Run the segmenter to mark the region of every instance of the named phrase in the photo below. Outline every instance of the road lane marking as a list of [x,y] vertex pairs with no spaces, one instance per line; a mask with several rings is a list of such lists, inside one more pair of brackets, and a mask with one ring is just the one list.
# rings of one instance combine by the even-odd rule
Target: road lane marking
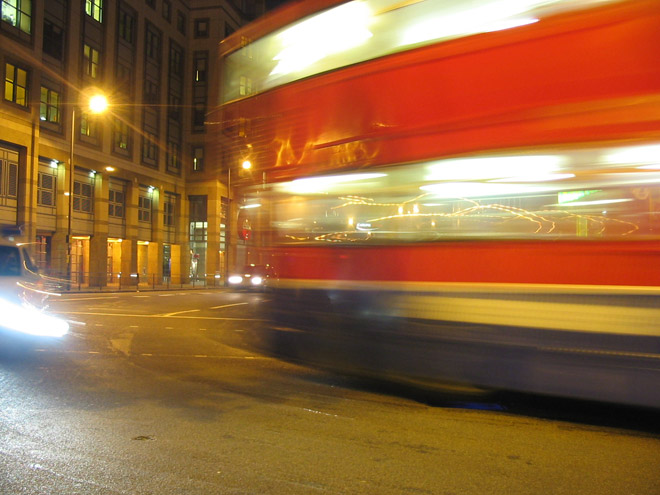
[[58,299],[57,302],[71,302],[87,300],[96,300],[101,299],[105,300],[110,299],[117,299],[120,297],[116,296],[107,296],[103,297],[85,297],[66,299]]
[[249,303],[245,302],[240,302],[242,303],[237,303],[224,305],[212,307],[209,309],[219,309],[237,306],[243,305],[247,305]]
[[197,309],[193,309],[191,310],[187,310],[175,312],[165,314],[161,315],[165,317],[186,313],[194,312],[198,312],[201,310]]
[[78,315],[95,316],[122,317],[143,318],[162,318],[185,319],[213,320],[228,321],[265,321],[267,320],[256,318],[247,318],[225,317],[194,316],[180,315],[169,316],[161,314],[126,314],[110,313],[88,312],[78,312],[54,311],[51,313],[67,315],[68,314]]
[[172,297],[175,295],[173,294],[159,294],[158,297]]

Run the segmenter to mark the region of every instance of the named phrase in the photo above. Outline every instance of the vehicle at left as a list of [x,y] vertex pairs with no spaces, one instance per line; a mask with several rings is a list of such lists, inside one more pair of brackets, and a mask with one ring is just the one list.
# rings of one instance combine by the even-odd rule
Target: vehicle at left
[[3,332],[11,334],[15,333],[48,337],[62,337],[68,333],[69,326],[66,321],[46,313],[47,299],[52,294],[45,290],[44,280],[38,269],[31,258],[26,246],[14,242],[8,239],[0,239],[0,328]]

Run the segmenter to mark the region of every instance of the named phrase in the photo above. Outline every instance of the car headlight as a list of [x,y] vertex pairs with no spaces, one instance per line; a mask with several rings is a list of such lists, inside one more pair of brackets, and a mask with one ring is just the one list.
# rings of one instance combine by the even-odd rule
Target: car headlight
[[254,285],[261,285],[262,281],[262,277],[258,276],[255,276],[251,278],[251,284]]
[[17,304],[11,302],[0,297],[0,312],[3,316],[0,327],[17,332],[36,336],[57,337],[61,337],[67,334],[69,330],[69,324],[65,321],[57,317],[45,314],[30,306]]
[[243,280],[242,276],[234,275],[228,278],[228,282],[231,284],[240,284]]

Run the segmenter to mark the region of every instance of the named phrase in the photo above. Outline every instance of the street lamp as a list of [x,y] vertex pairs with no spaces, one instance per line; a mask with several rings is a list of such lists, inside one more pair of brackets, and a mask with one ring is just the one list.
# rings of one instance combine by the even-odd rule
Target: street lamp
[[[67,237],[66,240],[68,249],[67,272],[69,282],[71,281],[73,252],[72,231],[74,177],[75,173],[74,158],[74,150],[76,129],[75,125],[76,117],[76,106],[72,104],[71,123],[70,150],[69,171],[69,192]],[[109,104],[105,95],[99,93],[91,96],[88,100],[88,111],[95,114],[103,113],[107,109]]]

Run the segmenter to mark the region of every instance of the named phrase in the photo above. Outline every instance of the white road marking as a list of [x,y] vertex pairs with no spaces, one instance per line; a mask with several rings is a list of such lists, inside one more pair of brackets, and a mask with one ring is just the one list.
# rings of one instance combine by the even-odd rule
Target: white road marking
[[57,303],[58,302],[70,302],[88,300],[96,300],[101,299],[105,300],[110,299],[117,299],[120,297],[116,296],[106,296],[104,297],[84,297],[68,299],[58,299]]
[[247,305],[249,303],[245,302],[241,302],[243,303],[237,303],[224,305],[212,307],[209,309],[219,309],[237,306],[243,305]]
[[164,314],[161,316],[167,317],[185,313],[195,312],[199,312],[201,310],[197,309],[193,309],[191,310],[187,310],[175,312]]
[[174,296],[174,294],[159,294],[158,297],[170,297]]

